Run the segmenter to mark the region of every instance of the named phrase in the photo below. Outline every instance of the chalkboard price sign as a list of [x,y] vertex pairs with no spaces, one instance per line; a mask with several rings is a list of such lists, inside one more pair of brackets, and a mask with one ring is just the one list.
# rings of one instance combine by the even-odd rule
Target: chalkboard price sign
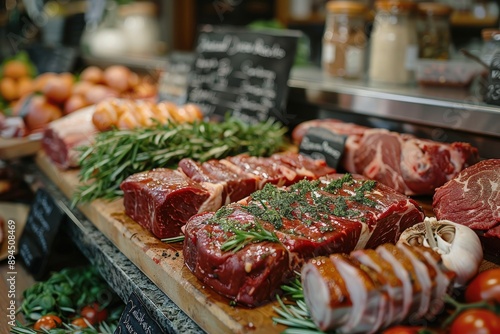
[[138,295],[134,292],[132,292],[123,311],[114,334],[131,334],[135,333],[154,334],[161,334],[166,332],[159,326],[157,322],[153,320]]
[[223,116],[228,113],[245,121],[253,123],[266,120],[271,117],[283,122],[287,119],[285,108],[288,87],[287,83],[290,70],[293,64],[300,32],[287,30],[259,31],[240,28],[219,27],[205,26],[200,31],[197,43],[195,60],[189,85],[187,98],[188,102],[197,103],[207,116]]
[[316,127],[312,127],[306,133],[300,145],[299,149],[300,153],[304,154],[316,159],[324,159],[330,167],[337,169],[345,148],[345,143],[347,136],[334,133],[324,128]]
[[48,263],[55,239],[60,226],[66,215],[57,204],[53,198],[43,189],[39,189],[36,194],[28,216],[27,222],[19,242],[19,253],[20,257],[33,277],[38,280],[45,275]]

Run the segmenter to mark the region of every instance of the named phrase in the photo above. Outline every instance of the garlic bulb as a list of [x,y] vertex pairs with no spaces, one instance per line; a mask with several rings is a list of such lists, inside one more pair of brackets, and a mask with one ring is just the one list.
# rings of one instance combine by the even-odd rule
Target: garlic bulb
[[458,224],[448,220],[437,220],[433,218],[426,217],[424,222],[415,225],[403,231],[399,239],[398,243],[405,243],[409,245],[421,245],[432,249],[441,255],[444,266],[448,269],[454,271],[457,275],[455,282],[455,286],[463,286],[473,277],[477,274],[480,265],[483,259],[483,250],[478,236],[473,230],[466,226]]

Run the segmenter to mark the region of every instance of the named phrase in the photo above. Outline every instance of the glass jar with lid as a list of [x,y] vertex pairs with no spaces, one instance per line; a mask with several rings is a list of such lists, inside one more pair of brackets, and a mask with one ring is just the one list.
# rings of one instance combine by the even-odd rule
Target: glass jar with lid
[[362,76],[364,72],[365,54],[366,50],[365,17],[368,9],[364,4],[353,1],[330,1],[326,4],[327,14],[322,48],[322,66],[325,72],[332,76],[348,78],[358,78]]
[[500,30],[492,28],[488,28],[481,31],[483,41],[483,45],[481,49],[481,53],[480,58],[485,64],[490,65],[494,55],[500,51]]
[[453,10],[452,7],[441,3],[423,2],[418,4],[418,14],[417,28],[419,44],[419,58],[442,59],[450,59],[450,16]]
[[418,53],[418,44],[415,18],[416,8],[416,3],[409,1],[385,0],[380,0],[375,3],[376,11],[371,39],[370,57],[369,64],[369,77],[371,81],[393,84],[407,84],[414,81],[414,75]]
[[126,4],[120,6],[119,12],[121,20],[121,29],[125,36],[127,41],[127,53],[132,55],[149,56],[158,54],[160,29],[158,20],[156,16],[157,12],[156,4],[149,1],[142,1],[140,2],[133,2]]

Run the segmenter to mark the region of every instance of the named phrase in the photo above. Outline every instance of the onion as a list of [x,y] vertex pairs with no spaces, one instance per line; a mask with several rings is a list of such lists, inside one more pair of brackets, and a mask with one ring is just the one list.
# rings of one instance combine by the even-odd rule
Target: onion
[[455,286],[463,286],[473,277],[477,274],[480,265],[483,259],[483,250],[478,236],[473,230],[466,226],[458,224],[448,220],[437,220],[433,218],[426,217],[424,222],[415,225],[403,231],[399,239],[398,243],[405,243],[409,245],[421,245],[432,249],[441,255],[444,266],[448,269],[454,271],[457,275],[455,282]]

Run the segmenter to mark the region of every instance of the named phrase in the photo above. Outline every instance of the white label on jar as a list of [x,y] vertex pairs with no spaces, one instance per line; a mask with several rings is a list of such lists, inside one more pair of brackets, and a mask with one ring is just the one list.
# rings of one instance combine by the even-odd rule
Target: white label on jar
[[415,70],[416,68],[417,61],[418,57],[418,46],[416,45],[408,45],[406,49],[405,62],[405,68],[408,70]]
[[346,69],[346,76],[359,76],[362,72],[364,60],[364,50],[358,47],[349,46],[346,49],[345,59],[346,63],[345,71]]
[[335,45],[334,45],[330,43],[325,43],[323,44],[322,57],[322,61],[325,63],[333,63],[335,60]]

